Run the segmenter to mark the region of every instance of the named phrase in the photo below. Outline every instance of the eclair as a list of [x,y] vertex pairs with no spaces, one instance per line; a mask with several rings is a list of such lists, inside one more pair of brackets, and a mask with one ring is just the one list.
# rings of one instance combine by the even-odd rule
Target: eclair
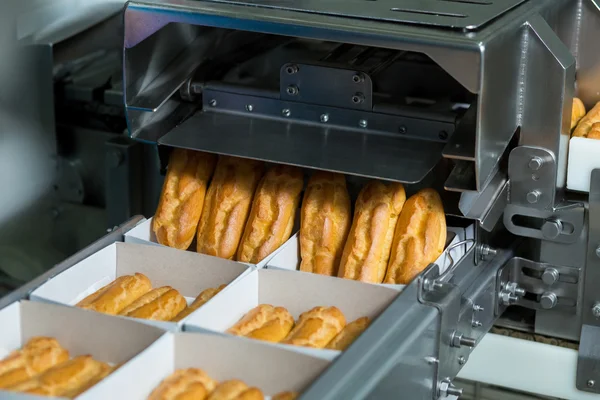
[[343,278],[357,280],[370,283],[381,283],[385,276],[397,221],[406,199],[404,187],[398,183],[387,184],[377,181],[371,181],[360,192],[357,200],[351,229],[343,251],[338,276]]
[[588,137],[593,125],[596,123],[600,122],[600,102],[598,102],[579,122],[573,133],[573,137]]
[[316,307],[301,314],[295,326],[286,338],[281,342],[285,344],[315,348],[323,348],[342,331],[346,323],[345,317],[341,311],[335,307]]
[[350,196],[347,189],[344,175],[328,172],[318,171],[310,179],[306,189],[302,203],[301,216],[301,224],[299,236],[301,262],[300,267],[301,271],[331,276],[337,276],[344,245],[348,236],[352,220]]
[[275,395],[276,396],[271,397],[271,400],[295,400],[298,398],[299,394],[295,392],[285,391],[287,392],[282,392]]
[[76,306],[82,308],[113,315],[119,314],[123,309],[152,289],[151,281],[143,274],[137,273],[134,275],[128,275],[120,277],[79,302]]
[[391,284],[408,284],[411,280],[439,257],[444,250],[447,235],[445,215],[441,198],[434,189],[424,189],[409,198],[403,208],[395,231],[391,255],[384,283]]
[[237,260],[241,262],[257,264],[283,244],[291,235],[295,220],[295,217],[304,183],[303,173],[300,168],[284,165],[276,165],[268,170],[260,182],[253,199],[251,211],[237,253]]
[[217,288],[210,288],[203,291],[198,295],[191,305],[187,307],[176,316],[172,321],[177,322],[181,321],[210,300],[223,289],[227,286],[226,285],[222,285]]
[[326,349],[344,351],[366,330],[369,325],[370,321],[368,317],[362,317],[348,324],[344,328],[332,341],[327,344]]
[[290,332],[294,324],[294,320],[288,310],[282,307],[276,307],[266,304],[261,304],[250,311],[226,332],[238,336],[244,336],[249,338],[271,342],[278,342],[285,338]]
[[585,116],[586,112],[586,111],[585,107],[583,103],[580,99],[575,97],[573,100],[572,108],[571,123],[571,131],[575,128],[581,119]]
[[197,238],[197,252],[227,259],[234,259],[249,215],[255,191],[264,169],[264,164],[258,161],[225,156],[219,156],[213,178],[208,190],[203,211],[198,225]]
[[264,394],[258,388],[250,387],[243,382],[238,380],[229,380],[219,384],[213,392],[209,395],[208,400],[264,400]]
[[176,290],[168,286],[154,289],[137,299],[127,307],[120,312],[119,315],[135,318],[162,321],[170,321],[182,311],[184,310],[187,305],[185,298]]
[[178,249],[188,249],[194,238],[203,209],[207,187],[215,167],[217,157],[211,154],[177,148],[172,151],[157,210],[153,218],[152,227],[157,239],[158,243]]
[[184,399],[205,400],[209,395],[217,386],[217,382],[211,378],[203,371],[197,368],[179,369],[163,380],[159,385],[149,396],[147,400],[180,400]]

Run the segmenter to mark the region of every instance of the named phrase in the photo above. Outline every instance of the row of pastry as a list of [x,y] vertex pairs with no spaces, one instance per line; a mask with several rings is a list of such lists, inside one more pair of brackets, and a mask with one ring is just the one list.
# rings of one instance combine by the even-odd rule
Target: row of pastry
[[[406,284],[443,253],[446,240],[446,224],[443,206],[439,195],[434,189],[424,189],[407,199],[404,187],[398,183],[369,182],[360,191],[352,214],[351,202],[344,175],[319,171],[312,175],[305,189],[301,206],[300,247],[302,271],[374,283]],[[196,236],[196,250],[201,253],[256,264],[281,246],[291,235],[304,184],[304,172],[299,168],[281,165],[272,166],[263,176],[263,164],[257,161],[224,156],[217,156],[188,150],[175,149],[171,155],[159,205],[153,220],[153,230],[160,244],[186,250]]]
[[580,99],[574,98],[573,100],[571,122],[572,137],[583,137],[591,139],[600,139],[600,101],[587,113],[584,104]]
[[171,321],[176,322],[180,321],[202,306],[223,289],[225,285],[215,288],[210,288],[201,292],[192,303],[188,306],[185,298],[175,289],[169,286],[165,286],[153,289],[150,279],[140,272],[133,275],[127,275],[119,277],[110,283],[85,298],[75,305],[78,307],[111,315],[117,315],[159,321]]

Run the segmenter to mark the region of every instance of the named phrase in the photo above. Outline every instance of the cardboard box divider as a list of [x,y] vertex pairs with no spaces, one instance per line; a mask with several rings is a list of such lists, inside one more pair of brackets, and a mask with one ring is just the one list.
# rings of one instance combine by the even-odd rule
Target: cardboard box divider
[[[184,252],[166,247],[117,242],[99,251],[40,286],[31,295],[32,300],[51,302],[73,306],[84,298],[120,276],[133,274],[137,272],[144,274],[151,280],[153,287],[170,286],[177,290],[191,303],[200,292],[209,288],[214,288],[224,284],[230,284],[250,272],[251,268],[244,264],[191,252]],[[170,330],[179,330],[183,321],[178,323],[138,319],[138,321]]]
[[[194,332],[213,332],[230,336],[225,331],[241,319],[248,311],[261,304],[285,307],[297,321],[300,314],[317,306],[336,306],[343,312],[348,323],[365,316],[375,319],[394,299],[399,293],[398,289],[385,287],[334,277],[329,277],[310,273],[296,272],[274,269],[262,269],[253,271],[238,281],[228,290],[192,315],[185,321],[184,330]],[[268,345],[280,347],[331,360],[339,355],[340,351],[306,348],[304,347],[269,343]],[[237,338],[244,341],[254,340],[243,338]]]
[[[115,384],[119,389],[119,398],[125,398],[129,400],[145,400],[160,383],[177,369],[190,368],[200,368],[212,378],[220,382],[232,379],[237,379],[260,389],[268,397],[283,391],[301,391],[323,371],[330,363],[325,360],[266,345],[259,341],[237,340],[220,335],[182,332],[167,334],[141,355],[139,364],[123,367],[119,375],[115,375]],[[138,375],[144,378],[139,380]]]
[[[142,222],[125,234],[124,237],[125,242],[158,246],[163,247],[168,247],[158,244],[156,237],[152,229],[152,217]],[[249,264],[258,268],[264,268],[269,260],[276,255],[280,251],[282,247],[280,247],[264,259],[255,265]],[[292,232],[297,232],[299,229],[299,223],[300,213],[296,212],[296,220],[294,228]],[[195,253],[195,238],[194,241],[191,245],[189,252]]]
[[[294,271],[298,271],[301,263],[299,237],[296,233],[283,245],[278,253],[267,263],[266,268],[271,269],[280,269]],[[451,257],[449,257],[446,251],[434,262],[440,267],[442,273],[451,265],[453,259],[456,263],[466,253],[467,245],[458,245],[450,250]],[[450,246],[454,246],[461,241],[465,240],[466,234],[465,228],[448,227],[446,249]],[[406,285],[386,284],[379,284],[383,286],[402,289]]]
[[[53,304],[23,300],[10,305],[0,311],[0,358],[7,356],[11,351],[19,349],[32,337],[41,336],[53,337],[70,352],[70,357],[89,354],[98,360],[114,365],[125,363],[109,376],[76,398],[86,400],[111,398],[100,393],[116,393],[119,389],[112,382],[113,377],[117,375],[122,367],[139,364],[139,356],[149,347],[165,334],[165,330],[132,321],[76,308]],[[11,393],[0,390],[0,398],[12,398],[22,400],[30,400],[44,398],[18,393]]]

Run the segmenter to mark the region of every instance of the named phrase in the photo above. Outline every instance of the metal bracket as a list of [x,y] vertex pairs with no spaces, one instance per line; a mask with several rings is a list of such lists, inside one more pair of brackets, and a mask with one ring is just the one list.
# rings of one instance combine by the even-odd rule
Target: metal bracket
[[600,169],[594,169],[591,175],[589,198],[589,227],[584,284],[582,299],[582,324],[577,368],[576,387],[580,390],[595,393],[600,393],[600,300],[597,287],[600,280]]
[[529,146],[519,146],[512,150],[509,157],[510,203],[514,205],[526,206],[533,209],[542,210],[552,207],[554,202],[556,174],[556,162],[554,154],[546,149]]
[[[508,305],[517,305],[531,309],[554,309],[573,314],[577,313],[578,297],[579,269],[574,267],[559,266],[546,263],[537,262],[518,257],[514,257],[499,270],[497,282],[497,291],[499,299],[497,312],[501,313]],[[528,292],[532,297],[526,296]]]

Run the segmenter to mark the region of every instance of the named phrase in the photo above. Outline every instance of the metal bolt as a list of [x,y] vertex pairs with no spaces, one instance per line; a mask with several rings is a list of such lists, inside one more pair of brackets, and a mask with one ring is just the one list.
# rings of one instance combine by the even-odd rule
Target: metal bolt
[[463,393],[463,389],[461,388],[457,388],[452,386],[447,389],[447,395],[452,396],[461,397]]
[[406,134],[407,130],[408,129],[404,126],[400,126],[399,129],[399,133],[402,134]]
[[364,102],[365,98],[363,94],[361,93],[356,93],[356,94],[352,96],[352,102],[355,104],[360,104]]
[[464,356],[460,356],[458,359],[458,364],[460,365],[464,365],[467,361],[467,360]]
[[428,365],[433,365],[438,363],[439,361],[436,357],[430,356],[426,356],[425,359]]
[[592,312],[595,318],[600,318],[600,303],[596,302],[592,308]]
[[442,140],[446,140],[448,137],[448,133],[445,131],[440,131],[438,135],[439,139]]
[[363,128],[366,128],[368,125],[368,121],[363,119],[362,118],[359,122],[359,126]]
[[253,105],[251,104],[247,104],[249,105],[245,105],[247,106],[245,107],[247,111],[252,112],[253,110]]
[[283,109],[282,111],[282,115],[286,117],[289,117],[291,115],[291,111],[288,109]]
[[527,200],[530,204],[534,204],[538,202],[540,198],[541,194],[539,191],[535,190],[530,192],[527,195]]
[[476,327],[475,328],[483,326],[481,325],[483,324],[479,321],[475,320],[473,321],[472,322],[472,327]]
[[532,170],[536,171],[540,169],[543,165],[544,164],[544,160],[541,158],[536,156],[536,157],[531,158],[528,164],[529,168]]
[[479,248],[479,256],[481,260],[486,260],[492,258],[497,254],[497,250],[493,248],[486,244],[481,244]]
[[587,381],[587,386],[591,388],[594,387],[595,383],[595,381],[590,379],[590,380]]
[[543,283],[547,285],[551,285],[557,281],[559,277],[559,273],[557,269],[549,267],[550,268],[546,268],[542,275],[541,279],[542,279]]
[[554,239],[558,237],[562,232],[562,222],[558,220],[547,220],[542,224],[541,231],[543,236],[548,239]]
[[522,297],[525,296],[526,292],[525,289],[519,287],[515,287],[514,292],[518,297]]
[[209,105],[212,107],[216,107],[217,105],[217,101],[216,99],[212,99],[209,101]]
[[329,120],[329,115],[327,114],[322,114],[320,117],[320,121],[324,123],[327,123]]
[[286,91],[289,95],[294,96],[298,94],[299,92],[299,91],[298,87],[294,85],[291,85],[287,87]]
[[484,311],[484,308],[479,305],[475,304],[473,306],[473,310],[476,312]]
[[364,81],[364,76],[361,74],[357,74],[353,75],[352,79],[354,83],[359,83]]
[[540,304],[543,309],[550,309],[556,306],[557,302],[557,297],[555,293],[551,292],[546,292],[544,293],[543,293],[540,299]]
[[293,64],[286,67],[286,72],[291,75],[297,73],[299,70],[298,66],[294,64]]
[[468,337],[462,336],[461,336],[460,340],[460,344],[464,346],[470,347],[472,348],[476,346],[476,339]]

